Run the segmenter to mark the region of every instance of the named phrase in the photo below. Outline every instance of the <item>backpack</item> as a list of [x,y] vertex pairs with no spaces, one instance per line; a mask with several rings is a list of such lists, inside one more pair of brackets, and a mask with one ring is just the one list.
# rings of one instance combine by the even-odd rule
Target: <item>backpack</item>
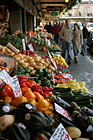
[[60,27],[55,25],[52,30],[53,35],[54,34],[58,34],[60,29],[58,28]]

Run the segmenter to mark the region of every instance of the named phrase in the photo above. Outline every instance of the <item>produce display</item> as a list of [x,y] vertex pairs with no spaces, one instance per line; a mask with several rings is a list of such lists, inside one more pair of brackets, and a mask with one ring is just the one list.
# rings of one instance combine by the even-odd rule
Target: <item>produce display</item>
[[[93,95],[90,94],[88,90],[85,86],[85,82],[77,82],[70,73],[68,69],[68,66],[64,58],[61,56],[50,57],[49,53],[36,51],[27,50],[25,51],[20,49],[21,45],[20,43],[17,47],[16,41],[24,39],[25,35],[20,33],[19,35],[17,32],[17,37],[13,37],[10,35],[5,38],[0,38],[0,53],[13,56],[12,58],[15,58],[17,67],[11,72],[11,67],[7,66],[7,63],[0,56],[0,133],[0,137],[11,140],[15,139],[16,140],[51,140],[52,136],[59,136],[59,137],[55,138],[59,140],[63,139],[66,140],[71,138],[73,140],[93,140]],[[28,36],[28,42],[31,43],[40,45],[45,46],[50,50],[51,49],[57,50],[57,46],[52,38],[50,33],[50,35],[45,32],[39,32],[40,37],[41,38],[37,37],[38,32],[36,33],[33,32],[30,39]],[[9,42],[13,44],[13,45],[21,51],[17,54],[5,46]],[[10,75],[6,75],[3,79],[2,73],[5,69],[7,73]],[[59,132],[59,127],[60,123],[64,127]],[[19,39],[14,42],[14,38]],[[49,46],[48,38],[51,43]],[[26,34],[29,36],[30,31]],[[56,65],[55,68],[54,61]],[[6,41],[4,45],[4,41]]]

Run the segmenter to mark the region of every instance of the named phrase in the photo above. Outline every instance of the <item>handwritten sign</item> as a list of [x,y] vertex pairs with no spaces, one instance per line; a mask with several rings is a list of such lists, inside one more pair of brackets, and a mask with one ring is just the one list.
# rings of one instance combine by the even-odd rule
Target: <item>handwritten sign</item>
[[72,119],[67,111],[61,107],[57,104],[55,102],[55,108],[56,112],[57,112],[69,120],[72,121]]
[[17,76],[12,77],[4,70],[3,69],[0,73],[0,78],[7,84],[8,84],[12,87],[14,94],[15,97],[22,96],[22,94],[21,90]]
[[51,137],[50,140],[72,140],[68,133],[67,132],[62,124],[60,123],[59,125]]
[[22,94],[19,82],[17,76],[14,76],[13,79],[13,84],[12,88],[13,86],[13,90],[15,97],[23,96],[22,95]]
[[3,69],[0,73],[0,78],[7,84],[13,85],[12,84],[12,77],[4,70]]

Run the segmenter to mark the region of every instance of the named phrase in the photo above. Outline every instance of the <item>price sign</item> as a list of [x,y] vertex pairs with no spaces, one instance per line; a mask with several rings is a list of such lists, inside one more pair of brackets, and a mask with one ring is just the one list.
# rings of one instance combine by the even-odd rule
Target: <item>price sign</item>
[[57,70],[57,68],[56,63],[54,62],[50,53],[48,51],[48,54],[50,58],[52,63]]
[[14,94],[16,98],[17,97],[22,96],[22,94],[21,90],[17,76],[14,76],[13,79],[13,86],[12,84]]
[[29,46],[29,50],[34,51],[34,49],[31,43],[30,45],[29,43],[28,48]]
[[51,137],[50,140],[72,140],[68,133],[67,132],[62,124],[60,123],[59,125]]
[[3,69],[0,73],[0,78],[6,83],[12,85],[12,77],[4,70]]
[[22,39],[22,42],[23,50],[26,50],[25,41],[25,39]]
[[56,112],[57,112],[69,120],[72,121],[72,119],[67,111],[61,107],[57,104],[55,102],[55,108]]

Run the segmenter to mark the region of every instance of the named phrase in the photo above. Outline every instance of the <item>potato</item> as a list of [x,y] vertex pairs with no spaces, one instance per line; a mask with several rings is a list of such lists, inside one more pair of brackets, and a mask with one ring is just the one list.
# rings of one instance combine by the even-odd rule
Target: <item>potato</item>
[[6,128],[13,124],[15,120],[15,116],[13,115],[4,115],[0,117],[0,131],[2,131],[6,130]]

